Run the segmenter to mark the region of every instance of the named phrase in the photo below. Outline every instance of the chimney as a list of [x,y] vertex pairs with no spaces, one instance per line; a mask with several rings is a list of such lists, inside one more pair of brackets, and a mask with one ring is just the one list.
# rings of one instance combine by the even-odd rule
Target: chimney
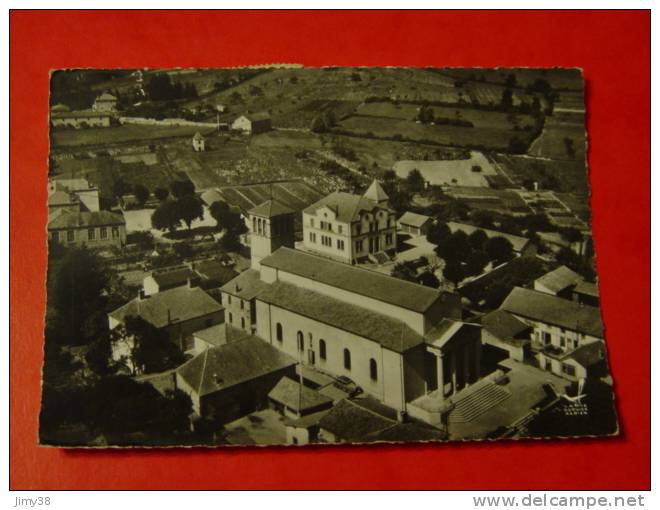
[[146,296],[145,291],[144,289],[140,289],[138,293],[138,300],[141,301],[147,299],[148,296]]

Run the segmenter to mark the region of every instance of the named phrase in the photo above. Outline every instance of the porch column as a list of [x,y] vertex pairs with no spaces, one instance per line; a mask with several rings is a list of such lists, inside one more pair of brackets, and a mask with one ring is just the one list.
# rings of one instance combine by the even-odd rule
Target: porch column
[[473,378],[475,382],[480,378],[481,371],[480,367],[481,351],[481,340],[477,339],[474,344],[474,371]]
[[470,343],[466,343],[462,349],[463,373],[463,383],[464,387],[470,386],[471,378],[470,359],[471,349],[472,345]]
[[436,358],[437,385],[439,390],[440,400],[444,400],[444,382],[443,359],[443,354],[441,350],[439,353],[435,354]]
[[451,352],[451,356],[450,361],[451,366],[450,371],[451,371],[452,389],[452,394],[453,396],[457,390],[456,385],[457,387],[456,358],[456,350],[454,347]]

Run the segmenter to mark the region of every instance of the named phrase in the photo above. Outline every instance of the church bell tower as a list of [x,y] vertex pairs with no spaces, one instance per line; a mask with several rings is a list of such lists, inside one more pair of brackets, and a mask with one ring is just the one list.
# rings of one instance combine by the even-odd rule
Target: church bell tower
[[282,246],[293,248],[295,242],[294,221],[295,211],[281,203],[271,199],[259,205],[248,211],[250,226],[251,268],[260,269],[260,261]]

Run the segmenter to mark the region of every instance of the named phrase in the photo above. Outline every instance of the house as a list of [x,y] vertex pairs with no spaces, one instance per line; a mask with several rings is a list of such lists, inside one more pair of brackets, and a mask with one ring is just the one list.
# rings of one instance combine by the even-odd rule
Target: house
[[284,418],[284,423],[286,427],[286,440],[287,444],[298,445],[305,445],[311,443],[318,442],[320,427],[319,423],[322,418],[332,410],[329,408],[309,414],[299,418]]
[[571,381],[577,381],[593,377],[597,377],[605,372],[603,368],[605,364],[605,344],[601,341],[593,341],[595,342],[586,343],[575,349],[567,352],[554,349],[546,349],[539,353],[539,363],[541,368],[551,372],[556,375]]
[[348,400],[342,400],[328,413],[319,420],[319,441],[329,443],[347,443],[364,442],[368,436],[380,433],[395,426],[398,421],[389,419]]
[[[125,323],[127,316],[140,317],[158,329],[165,331],[172,342],[184,352],[195,348],[193,333],[224,322],[224,308],[215,300],[199,287],[185,286],[162,291],[152,295],[146,295],[143,290],[132,300],[108,314],[109,329],[112,330]],[[130,351],[133,346],[130,342],[113,347],[113,359],[119,359]]]
[[[270,225],[251,221],[252,266],[222,287],[222,301],[234,326],[255,331],[257,336],[308,367],[317,369],[333,377],[346,376],[373,398],[398,412],[405,412],[409,403],[421,396],[431,394],[441,402],[475,382],[480,374],[481,333],[479,325],[463,323],[460,299],[457,295],[398,279],[382,273],[350,265],[305,251],[293,249],[292,240],[273,244],[270,237]],[[268,220],[292,221],[290,214],[285,210]],[[279,232],[290,231],[280,223]]]
[[407,211],[398,219],[398,227],[401,232],[410,234],[414,236],[425,236],[433,222],[431,217]]
[[68,127],[77,129],[82,128],[105,127],[109,127],[111,122],[111,117],[110,113],[104,111],[86,110],[81,110],[73,111],[63,105],[56,105],[51,109],[50,116],[50,123],[52,127]]
[[599,290],[597,284],[585,281],[579,281],[573,289],[572,298],[573,300],[583,304],[596,307],[600,306]]
[[531,340],[532,327],[506,311],[497,309],[480,318],[480,322],[482,326],[482,344],[487,345],[506,352],[509,357],[517,361],[524,361],[529,352]]
[[[590,355],[585,357],[591,359],[595,351],[604,352],[603,329],[599,308],[586,305],[538,291],[515,287],[502,304],[501,309],[515,316],[532,327],[532,348],[538,351],[537,357],[541,368],[562,376],[577,377],[580,372],[572,368],[564,368],[564,361],[575,356],[581,357],[586,351]],[[603,344],[599,347],[591,347],[583,352],[581,348],[592,344]]]
[[185,266],[178,266],[162,268],[154,271],[143,279],[143,288],[145,296],[150,296],[162,291],[182,286],[198,286],[200,282],[200,276],[189,267]]
[[65,245],[86,246],[90,248],[122,248],[126,243],[126,225],[123,216],[108,211],[80,212],[73,212],[67,209],[57,210],[49,216],[48,229],[49,240]]
[[226,423],[266,407],[268,403],[268,395],[283,377],[295,377],[295,360],[257,337],[248,336],[240,340],[204,350],[192,359],[179,367],[176,371],[176,387],[190,395],[193,405],[193,409],[196,414],[216,423]]
[[569,249],[582,256],[586,255],[588,244],[591,236],[584,232],[581,240],[573,242],[567,240],[558,232],[537,232],[538,237],[543,244],[549,248],[552,252],[556,253],[563,249]]
[[346,263],[353,264],[367,260],[380,253],[392,256],[396,251],[396,221],[395,212],[388,205],[388,197],[380,184],[375,179],[363,196],[341,192],[334,192],[303,210],[303,248],[308,251]]
[[201,279],[201,285],[206,289],[210,289],[220,287],[235,278],[239,273],[224,263],[216,259],[207,259],[205,260],[190,262],[190,267]]
[[100,210],[99,192],[97,188],[92,187],[86,179],[82,178],[55,178],[49,180],[48,189],[48,198],[49,214],[60,208],[73,212],[80,211],[87,211],[94,212]]
[[231,125],[231,130],[239,131],[245,134],[257,134],[269,131],[272,129],[272,124],[270,114],[263,112],[259,113],[249,113],[242,115],[235,119]]
[[198,131],[194,134],[194,135],[192,139],[192,146],[194,151],[197,152],[201,152],[205,151],[205,139],[203,135]]
[[559,267],[545,274],[534,281],[534,290],[561,297],[571,299],[573,290],[583,279],[580,275],[565,266],[559,266]]
[[105,112],[112,113],[116,112],[117,98],[113,95],[107,92],[105,92],[96,98],[94,103],[91,109],[98,112]]
[[250,335],[242,330],[234,327],[226,323],[220,323],[193,333],[193,340],[194,344],[193,351],[199,353],[206,349],[216,347],[244,339],[244,338]]
[[297,381],[287,377],[283,377],[271,391],[268,395],[271,406],[286,417],[296,419],[311,414],[331,408],[333,404],[332,399],[304,385]]
[[469,235],[477,230],[481,230],[486,234],[487,238],[502,237],[508,240],[511,244],[516,255],[535,255],[538,247],[529,239],[524,237],[510,234],[494,230],[487,229],[463,223],[453,222],[448,222],[447,225],[451,232],[461,231]]

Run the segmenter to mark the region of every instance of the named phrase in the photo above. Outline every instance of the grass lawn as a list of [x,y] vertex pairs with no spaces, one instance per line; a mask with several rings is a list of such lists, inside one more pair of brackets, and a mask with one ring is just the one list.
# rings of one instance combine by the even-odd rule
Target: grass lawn
[[171,137],[191,137],[196,132],[201,130],[197,126],[168,126],[136,125],[123,125],[114,127],[71,130],[53,130],[51,137],[53,147],[75,147],[79,146],[146,141]]
[[[574,122],[572,118],[568,116],[553,116],[547,118],[545,126],[543,131],[539,138],[532,144],[528,152],[528,155],[559,160],[573,160],[584,161],[585,155],[585,128],[583,123],[579,122]],[[572,139],[575,152],[573,157],[567,150],[565,139]]]
[[[417,169],[421,172],[425,179],[435,185],[451,185],[489,188],[489,184],[485,175],[495,175],[496,171],[486,157],[480,152],[472,151],[469,159],[437,161],[421,161],[407,160],[399,161],[392,167],[399,177],[405,178],[412,169]],[[482,171],[478,172],[471,171],[474,166],[480,166]]]
[[403,140],[417,142],[427,142],[445,145],[463,147],[486,147],[496,149],[503,149],[508,147],[510,139],[514,136],[524,139],[526,132],[492,127],[467,127],[447,125],[437,125],[423,124],[408,120],[379,117],[352,116],[339,122],[338,128],[347,133],[375,138],[390,138],[399,137]]

